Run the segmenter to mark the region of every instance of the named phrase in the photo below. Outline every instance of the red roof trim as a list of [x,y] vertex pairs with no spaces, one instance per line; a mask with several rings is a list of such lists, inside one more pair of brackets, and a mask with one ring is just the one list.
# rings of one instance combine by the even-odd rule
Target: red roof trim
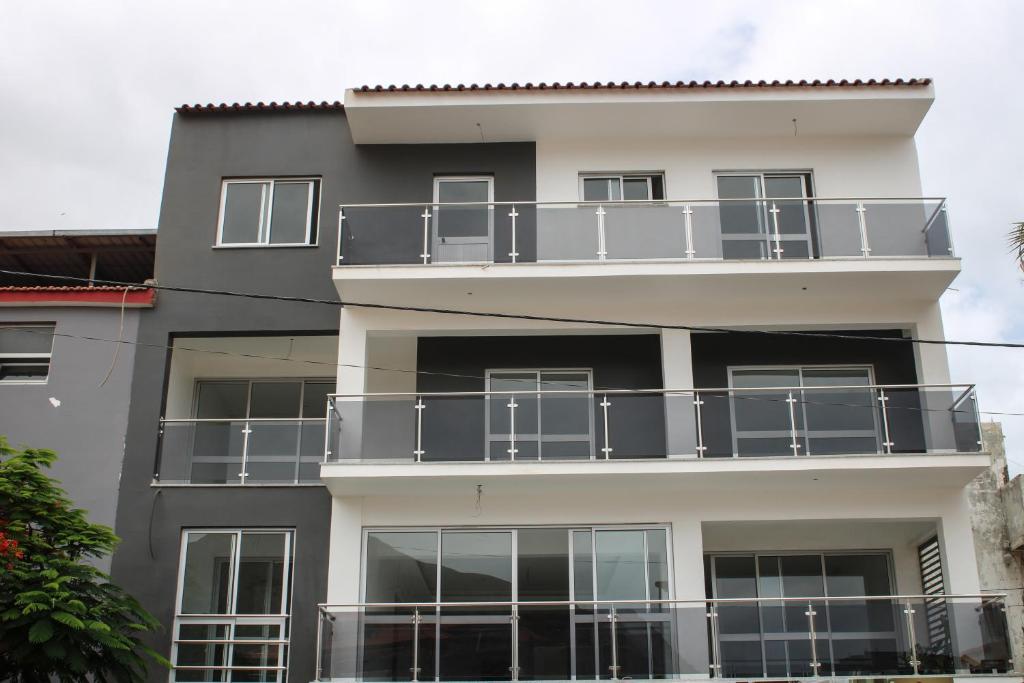
[[260,112],[322,111],[343,111],[344,105],[339,101],[329,102],[325,101],[319,102],[310,101],[306,102],[272,102],[268,104],[261,102],[207,104],[183,104],[174,110],[180,114],[187,115],[226,114]]
[[755,81],[716,81],[608,82],[524,83],[504,83],[424,85],[365,85],[355,88],[356,92],[368,93],[405,92],[457,92],[474,91],[565,90],[662,90],[728,88],[826,88],[863,87],[923,87],[931,84],[931,78],[892,79],[791,80]]
[[125,288],[106,287],[0,287],[0,305],[33,305],[60,304],[94,306],[117,306],[124,305],[133,307],[153,306],[155,301],[155,290],[148,288],[131,288],[125,296]]

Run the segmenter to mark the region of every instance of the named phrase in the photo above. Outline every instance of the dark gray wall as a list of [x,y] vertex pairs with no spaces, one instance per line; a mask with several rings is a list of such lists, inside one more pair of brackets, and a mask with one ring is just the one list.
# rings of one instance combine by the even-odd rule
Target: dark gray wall
[[[706,333],[692,335],[691,344],[695,388],[724,388],[729,386],[728,370],[729,366],[784,365],[871,365],[874,371],[874,379],[877,384],[913,384],[917,382],[914,344],[872,340],[834,339],[742,333]],[[924,448],[924,434],[920,414],[915,409],[920,407],[919,397],[913,392],[898,392],[890,398],[890,431],[898,450],[917,452]],[[729,400],[706,399],[702,414],[702,427],[708,456],[732,454]],[[837,334],[901,338],[903,333],[894,330],[854,331],[835,330]]]
[[[120,308],[66,307],[44,308],[0,308],[0,323],[36,322],[56,324],[55,332],[59,335],[54,338],[50,371],[46,384],[0,384],[0,434],[5,435],[12,445],[55,450],[60,457],[49,474],[59,481],[76,505],[87,510],[90,521],[114,527],[118,480],[123,458],[135,346],[75,338],[84,337],[116,339],[120,325]],[[135,340],[139,319],[138,309],[126,309],[123,338],[129,341]],[[109,570],[110,558],[104,558],[96,562],[101,569]],[[104,384],[104,379],[114,359],[115,349],[118,358]],[[51,397],[61,402],[58,407],[51,404]]]
[[[422,372],[417,381],[419,392],[485,391],[485,372],[492,368],[592,368],[595,389],[658,389],[662,387],[661,347],[659,335],[573,335],[569,336],[427,337],[418,339],[417,368]],[[423,434],[424,451],[428,454],[441,454],[441,459],[468,460],[480,459],[485,439],[485,401],[481,398],[457,398],[453,399],[435,399],[425,412]],[[609,440],[616,458],[641,457],[661,457],[665,455],[665,413],[662,396],[654,395],[611,396],[608,414]],[[602,447],[603,423],[602,394],[594,397],[594,422],[598,450]],[[448,373],[457,377],[429,373]]]
[[[336,299],[330,268],[336,261],[336,207],[341,203],[430,201],[434,173],[491,173],[496,176],[496,192],[532,200],[535,190],[534,144],[384,146],[359,148],[353,146],[343,112],[304,112],[183,117],[174,117],[160,218],[155,273],[160,284]],[[152,641],[163,654],[170,651],[181,529],[191,527],[288,527],[296,529],[290,681],[309,681],[314,677],[316,604],[325,600],[330,502],[327,491],[319,487],[185,488],[151,487],[168,362],[166,349],[140,347],[137,354],[116,527],[124,540],[113,561],[113,575],[168,627]],[[222,177],[314,175],[322,177],[319,246],[292,248],[214,248]],[[174,334],[293,334],[297,331],[338,334],[338,308],[329,306],[164,292],[159,293],[156,310],[143,312],[138,337],[143,343],[166,347]],[[153,672],[152,680],[166,680],[165,673]]]

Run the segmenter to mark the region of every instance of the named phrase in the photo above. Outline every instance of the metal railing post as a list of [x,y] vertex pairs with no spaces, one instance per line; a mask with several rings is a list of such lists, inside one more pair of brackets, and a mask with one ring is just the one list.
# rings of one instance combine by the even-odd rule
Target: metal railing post
[[[323,464],[330,462],[330,456],[333,455],[331,447],[331,436],[333,421],[332,417],[335,413],[334,408],[334,402],[332,397],[328,397],[325,418],[324,454]],[[338,419],[340,423],[340,415]]]
[[609,613],[610,629],[611,657],[611,664],[609,668],[612,680],[619,680],[619,671],[617,645],[617,615],[615,606],[611,606]]
[[343,232],[343,221],[345,220],[344,211],[344,207],[339,207],[338,230],[337,234],[338,238],[338,247],[337,262],[339,266],[344,257],[342,252],[343,238],[342,240]]
[[509,432],[510,445],[506,452],[510,455],[510,460],[515,460],[518,450],[516,447],[516,434],[515,411],[518,406],[514,393],[509,398],[509,402],[507,405],[510,411],[510,434]]
[[423,219],[423,251],[420,255],[423,261],[423,264],[428,264],[430,256],[429,249],[430,219],[432,215],[430,209],[430,205],[425,205],[424,212],[420,215]]
[[903,611],[906,616],[907,628],[907,635],[909,643],[910,653],[910,659],[909,663],[912,667],[915,677],[919,672],[919,667],[921,663],[917,655],[917,649],[914,619],[915,610],[908,599],[904,604],[904,609]]
[[324,608],[319,606],[317,612],[318,616],[317,621],[317,635],[315,659],[315,680],[318,681],[322,680],[322,661],[323,639],[323,622]]
[[515,205],[513,204],[508,215],[511,219],[511,250],[508,255],[512,258],[512,263],[516,263],[518,255],[516,240],[517,236],[516,231],[516,219],[519,215]]
[[692,216],[693,212],[689,204],[683,207],[684,225],[685,249],[685,258],[694,260],[696,252],[694,247],[693,236]]
[[252,431],[249,421],[244,421],[243,432],[242,455],[241,470],[239,474],[240,482],[244,486],[249,475],[247,471],[247,462],[249,439]]
[[879,387],[878,391],[879,393],[878,398],[881,408],[884,441],[883,442],[883,452],[891,455],[893,443],[890,437],[890,432],[887,407],[887,403],[889,399],[883,388]]
[[710,601],[707,605],[709,610],[706,612],[709,622],[709,626],[711,638],[711,662],[709,666],[710,670],[710,676],[714,678],[720,678],[722,669],[719,636],[719,627],[718,620],[717,605],[715,601]]
[[418,681],[420,671],[419,662],[419,650],[420,646],[419,635],[421,616],[419,611],[419,607],[415,607],[412,619],[413,627],[413,658],[411,670],[412,677],[411,681]]
[[414,407],[416,411],[416,439],[414,452],[415,462],[421,462],[424,451],[422,447],[422,425],[423,413],[425,406],[421,396],[417,396],[417,402]]
[[808,602],[808,608],[805,614],[808,618],[808,624],[811,652],[811,659],[810,666],[812,667],[814,677],[818,677],[821,664],[818,657],[817,648],[817,643],[815,619],[816,613],[813,602]]
[[605,218],[606,212],[603,205],[599,205],[596,211],[596,213],[598,220],[597,226],[598,230],[598,248],[597,255],[599,260],[606,260],[607,255],[605,225]]
[[512,662],[510,667],[511,677],[513,681],[519,680],[519,622],[518,605],[513,603],[511,617],[511,633],[512,641],[511,646]]
[[858,217],[858,228],[860,233],[861,249],[863,257],[866,258],[870,256],[871,249],[870,249],[866,224],[866,209],[862,201],[858,199],[856,210]]
[[795,406],[796,401],[791,390],[787,394],[787,401],[790,422],[791,440],[791,447],[794,456],[800,455],[800,445],[798,441]]
[[613,449],[610,445],[609,436],[608,409],[611,405],[608,399],[607,392],[603,396],[602,402],[599,404],[602,409],[603,425],[604,447],[601,449],[604,455],[605,459],[610,459],[610,455]]
[[702,413],[701,407],[704,403],[700,393],[695,391],[693,395],[694,398],[695,412],[697,443],[696,447],[698,458],[703,458],[707,448],[703,442]]
[[769,212],[772,217],[774,235],[775,249],[774,247],[775,258],[781,260],[784,249],[781,246],[781,238],[778,221],[778,215],[781,210],[777,208],[775,201],[773,199]]

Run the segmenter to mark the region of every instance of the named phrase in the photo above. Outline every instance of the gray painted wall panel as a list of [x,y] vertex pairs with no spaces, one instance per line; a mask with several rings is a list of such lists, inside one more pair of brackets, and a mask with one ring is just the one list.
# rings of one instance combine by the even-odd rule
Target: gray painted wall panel
[[[159,283],[331,299],[337,298],[330,271],[336,257],[337,206],[342,203],[431,201],[434,174],[494,173],[496,198],[534,199],[535,193],[535,155],[533,143],[470,145],[353,146],[343,112],[306,112],[302,113],[174,118],[157,243],[156,273]],[[331,496],[321,487],[213,488],[152,488],[168,360],[164,348],[138,348],[116,527],[124,541],[114,560],[113,575],[169,628],[151,641],[160,652],[169,653],[181,530],[190,527],[287,527],[296,529],[290,681],[309,681],[314,676],[316,604],[325,600]],[[214,248],[222,178],[312,174],[322,177],[319,246],[302,248]],[[337,335],[340,312],[332,306],[161,292],[155,310],[143,312],[138,334],[142,343],[167,346],[174,335],[216,334],[273,335],[302,331]],[[154,672],[151,680],[166,680],[165,674]]]
[[[60,482],[76,505],[88,510],[90,521],[112,527],[115,521],[116,497],[124,450],[124,439],[128,420],[129,394],[135,347],[129,344],[121,345],[117,353],[117,360],[106,383],[100,386],[113,360],[118,344],[57,336],[54,340],[49,378],[46,384],[0,384],[0,431],[12,444],[55,450],[60,457],[50,474]],[[0,308],[0,323],[33,322],[56,323],[56,334],[117,339],[120,322],[120,308],[64,307]],[[123,339],[135,340],[139,319],[140,309],[126,309]],[[97,563],[103,569],[109,569],[109,558]],[[58,408],[50,404],[51,396],[62,402]]]

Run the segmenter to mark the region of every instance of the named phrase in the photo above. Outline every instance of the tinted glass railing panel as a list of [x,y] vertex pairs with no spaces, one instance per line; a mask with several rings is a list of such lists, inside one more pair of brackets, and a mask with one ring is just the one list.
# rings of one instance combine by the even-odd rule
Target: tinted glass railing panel
[[158,481],[165,484],[191,484],[222,485],[319,483],[319,465],[323,458],[325,439],[325,421],[321,419],[276,420],[181,420],[165,421],[161,424]]
[[894,257],[945,257],[953,254],[943,199],[868,199],[768,198],[758,199],[612,202],[606,203],[527,203],[387,205],[352,205],[340,209],[339,265],[425,264],[695,259],[757,260]]
[[[618,459],[769,457],[981,452],[981,433],[973,386],[928,386],[828,385],[845,379],[805,374],[806,386],[735,389],[603,391],[578,390],[493,393],[343,396],[332,398],[325,441],[328,461],[460,462],[557,461]],[[300,470],[314,467],[309,450],[315,440],[324,438],[322,425],[303,427],[311,433],[292,434],[290,425],[271,422],[253,431],[258,437],[247,449],[250,470],[269,481],[291,461],[292,447],[300,450]],[[185,428],[176,428],[165,434],[166,470],[181,469],[182,442],[195,437]],[[225,479],[224,467],[241,461],[226,445],[217,452],[228,454],[206,464],[214,470],[202,476]],[[221,426],[202,436],[207,441],[230,443],[230,431]],[[292,438],[302,437],[295,447]]]

